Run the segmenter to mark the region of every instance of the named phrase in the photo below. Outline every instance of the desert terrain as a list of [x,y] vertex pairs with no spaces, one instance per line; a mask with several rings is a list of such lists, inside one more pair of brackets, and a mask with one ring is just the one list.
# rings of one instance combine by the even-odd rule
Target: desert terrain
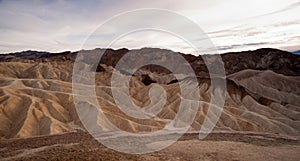
[[[266,48],[252,51],[222,54],[226,76],[226,101],[221,115],[211,134],[203,140],[197,139],[197,133],[200,129],[210,106],[212,87],[209,73],[201,56],[180,53],[191,65],[197,77],[201,104],[196,113],[195,118],[188,132],[180,140],[169,147],[157,152],[141,155],[134,155],[117,152],[100,144],[88,134],[77,114],[72,91],[72,78],[73,66],[77,52],[70,52],[54,53],[30,51],[0,55],[0,156],[0,160],[141,160],[299,160],[300,144],[300,56],[284,51]],[[189,79],[176,80],[169,71],[157,66],[151,65],[141,68],[132,76],[129,86],[129,93],[134,103],[142,108],[150,104],[148,93],[152,86],[159,85],[165,89],[167,96],[166,103],[160,112],[153,118],[147,120],[134,118],[127,115],[119,109],[112,95],[110,83],[112,72],[117,63],[129,50],[125,49],[114,50],[107,49],[99,64],[92,67],[96,70],[95,79],[95,90],[98,102],[107,118],[117,127],[122,130],[133,133],[146,132],[150,133],[164,128],[166,124],[173,120],[178,112],[180,98],[179,83],[186,84],[191,83]],[[144,48],[136,51],[157,54],[168,50],[152,48]],[[88,85],[77,84],[84,90]],[[214,55],[205,55],[210,58],[214,61]],[[161,95],[154,96],[159,99]],[[103,122],[100,117],[98,122]]]
[[270,161],[277,160],[299,160],[299,152],[300,148],[299,143],[299,138],[283,136],[271,134],[237,133],[211,133],[208,137],[203,140],[199,140],[196,134],[186,134],[178,141],[167,148],[157,152],[147,154],[137,155],[121,153],[106,147],[101,144],[94,139],[88,133],[81,131],[47,136],[32,137],[25,139],[19,139],[1,140],[0,144],[1,152],[1,160],[150,160],[178,160],[182,161],[205,160],[243,160],[247,161],[256,160],[266,160]]

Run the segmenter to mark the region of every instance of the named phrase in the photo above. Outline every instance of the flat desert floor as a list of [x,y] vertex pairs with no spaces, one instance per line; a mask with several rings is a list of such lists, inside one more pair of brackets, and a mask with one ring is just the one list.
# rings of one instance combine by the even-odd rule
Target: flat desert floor
[[140,155],[136,155],[121,153],[105,147],[94,139],[87,133],[78,131],[80,132],[74,132],[56,135],[33,137],[22,139],[16,139],[0,140],[0,160],[84,160],[156,160],[229,160],[227,161],[236,160],[234,161],[240,160],[251,161],[268,160],[272,161],[277,160],[293,161],[300,160],[300,142],[299,138],[276,135],[277,134],[250,133],[246,134],[238,133],[211,133],[208,137],[203,140],[197,139],[197,134],[186,134],[177,142],[165,149],[152,153]]

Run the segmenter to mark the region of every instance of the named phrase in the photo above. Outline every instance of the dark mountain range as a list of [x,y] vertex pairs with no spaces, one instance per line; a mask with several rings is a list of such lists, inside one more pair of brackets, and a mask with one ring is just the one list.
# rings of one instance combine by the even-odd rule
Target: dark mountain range
[[[268,48],[264,48],[251,51],[233,52],[229,53],[221,54],[222,59],[224,63],[226,74],[231,74],[245,69],[262,70],[271,70],[277,73],[293,76],[300,75],[300,56],[293,54],[289,52],[276,49]],[[29,51],[20,52],[7,54],[0,54],[0,62],[32,62],[73,61],[75,60],[78,52],[72,52],[68,51],[59,53],[54,53],[34,51]],[[195,71],[198,76],[204,76],[208,75],[207,69],[202,57],[214,57],[217,55],[208,55],[196,56],[189,54],[184,54],[180,53],[191,65]],[[99,64],[105,64],[109,66],[115,66],[120,59],[130,50],[123,48],[116,50],[110,49],[106,49],[105,53],[102,58]],[[168,72],[168,71],[160,67],[153,65],[144,67],[154,72]],[[164,49],[152,48],[143,48],[142,50],[153,53],[159,53]],[[100,65],[97,71],[102,71]],[[105,50],[103,49],[94,49],[97,50]]]
[[300,55],[300,50],[298,50],[296,51],[291,52],[296,55]]

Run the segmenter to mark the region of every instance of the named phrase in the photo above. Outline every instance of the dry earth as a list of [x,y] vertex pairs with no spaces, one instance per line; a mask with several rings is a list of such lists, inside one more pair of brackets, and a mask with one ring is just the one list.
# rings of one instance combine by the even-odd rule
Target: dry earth
[[[217,160],[299,160],[300,108],[300,77],[298,57],[274,49],[266,51],[262,50],[256,51],[260,56],[253,56],[248,59],[241,60],[243,54],[231,53],[224,55],[227,86],[225,106],[214,130],[217,134],[212,134],[204,140],[195,139],[195,134],[185,135],[180,141],[161,151],[145,155],[128,155],[111,150],[98,143],[87,134],[83,132],[73,132],[79,129],[84,129],[75,110],[72,88],[72,72],[73,66],[72,53],[60,53],[55,56],[43,55],[33,55],[26,53],[1,57],[0,68],[0,134],[1,160],[101,160]],[[135,133],[140,132],[151,132],[161,129],[173,119],[177,114],[181,95],[178,87],[178,83],[171,74],[165,72],[156,67],[145,68],[132,77],[129,86],[131,98],[136,105],[144,107],[151,103],[148,94],[150,87],[160,84],[167,92],[167,101],[162,110],[153,118],[146,120],[129,117],[118,108],[112,96],[110,84],[110,79],[114,64],[118,59],[108,59],[97,67],[95,92],[101,109],[113,124],[122,130]],[[207,73],[203,73],[200,58],[187,55],[188,60],[192,63],[198,77],[200,98],[200,105],[193,123],[189,132],[199,131],[210,105],[211,83]],[[187,86],[192,81],[188,79],[184,79],[179,82]],[[91,85],[76,84],[83,91]],[[163,95],[157,94],[154,98],[159,100]],[[117,51],[124,54],[127,50]],[[99,117],[98,122],[104,122]],[[275,54],[279,55],[277,60]],[[93,104],[89,105],[98,108]]]
[[[17,62],[8,62],[6,63],[1,63],[0,82],[0,135],[6,138],[23,137],[54,134],[70,131],[74,129],[82,127],[75,110],[72,93],[72,86],[70,74],[72,67],[72,63],[39,63],[33,64]],[[271,71],[244,70],[227,76],[227,96],[224,108],[215,130],[244,131],[251,131],[277,133],[293,135],[299,135],[300,127],[300,76],[287,76],[275,73]],[[97,85],[96,89],[97,97],[103,111],[112,122],[118,127],[129,132],[154,131],[162,128],[166,124],[174,118],[178,110],[180,100],[178,84],[160,84],[167,92],[167,100],[166,104],[160,113],[155,118],[148,120],[135,119],[124,114],[116,105],[111,93],[109,84],[110,70],[107,66],[107,71],[103,72],[97,73]],[[210,96],[211,88],[209,79],[202,78],[199,86],[201,106],[199,108],[194,122],[192,125],[192,130],[199,130],[204,119],[207,111],[210,106]],[[137,78],[133,76],[130,86],[130,94],[135,104],[142,107],[150,104],[150,100],[148,94],[149,90],[154,84],[146,86]],[[85,85],[79,85],[83,91],[88,87]],[[183,80],[182,84],[188,84],[190,80]],[[159,95],[154,96],[158,99],[163,96]]]
[[183,161],[187,160],[191,161],[198,160],[220,160],[233,161],[242,160],[246,161],[261,160],[270,161],[283,160],[287,161],[292,160],[299,160],[300,143],[299,138],[262,133],[258,134],[250,133],[212,133],[204,140],[197,140],[197,134],[186,134],[178,141],[169,147],[163,150],[149,154],[135,155],[121,153],[107,148],[95,140],[88,134],[84,132],[78,131],[76,132],[69,133],[47,136],[33,137],[25,139],[20,139],[0,140],[0,159],[3,160],[150,160],[178,160]]

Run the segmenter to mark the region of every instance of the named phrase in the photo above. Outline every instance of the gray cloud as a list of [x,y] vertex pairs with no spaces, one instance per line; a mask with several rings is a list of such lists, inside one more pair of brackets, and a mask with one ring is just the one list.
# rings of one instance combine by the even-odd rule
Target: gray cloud
[[[183,1],[174,1],[170,0],[162,1],[155,0],[150,2],[145,0],[137,1],[129,0],[120,2],[115,0],[110,1],[98,0],[86,1],[50,0],[42,1],[38,0],[26,1],[0,0],[0,53],[4,53],[31,49],[42,50],[46,50],[55,52],[65,50],[78,50],[87,36],[106,20],[115,15],[129,10],[141,8],[162,8],[174,11],[178,13],[186,16],[200,25],[207,33],[217,47],[223,51],[228,51],[236,49],[240,50],[249,49],[246,47],[257,48],[263,46],[277,47],[286,49],[285,46],[298,46],[300,33],[299,28],[299,19],[295,16],[300,5],[300,1],[286,0],[288,2],[267,0],[265,1],[255,0],[248,3],[235,0],[224,1],[220,0],[205,1],[189,0]],[[132,44],[127,46],[142,46],[147,41],[142,39],[147,37],[131,37],[132,40],[128,39],[116,47],[125,47],[123,46],[130,43]],[[111,33],[105,33],[95,36],[95,44],[90,48],[102,47],[100,42],[119,28],[111,28]],[[182,45],[177,41],[170,40],[169,46],[174,47],[174,50],[181,50],[188,53],[188,47]],[[134,21],[148,23],[151,25],[151,21],[146,20],[142,17]],[[196,35],[196,41],[203,41],[202,35]],[[168,38],[162,38],[167,45]],[[175,23],[179,28],[185,28]],[[269,3],[269,6],[262,3]]]

